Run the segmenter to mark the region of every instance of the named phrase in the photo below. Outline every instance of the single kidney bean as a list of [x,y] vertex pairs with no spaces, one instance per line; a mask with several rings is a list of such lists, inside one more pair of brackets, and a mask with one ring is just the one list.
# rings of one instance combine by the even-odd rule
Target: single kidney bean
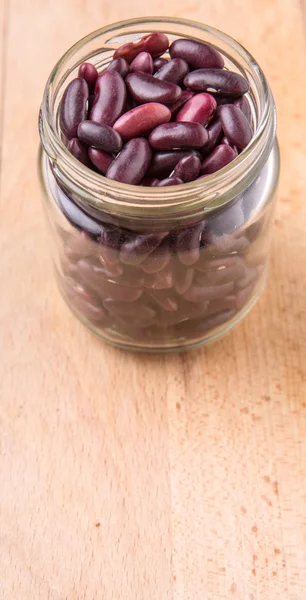
[[94,91],[96,81],[98,76],[98,72],[95,66],[91,63],[87,63],[85,62],[80,65],[78,72],[78,77],[80,78],[84,78],[88,85],[90,92]]
[[134,235],[132,239],[124,243],[121,248],[120,254],[120,258],[121,262],[127,265],[138,265],[151,253],[160,245],[163,240],[167,235],[167,232],[160,232],[162,233],[139,234]]
[[78,138],[83,142],[89,145],[108,152],[117,153],[122,149],[122,141],[121,137],[117,131],[107,125],[97,123],[91,120],[85,120],[78,126]]
[[122,57],[130,64],[131,62],[140,52],[145,51],[151,54],[152,57],[157,57],[161,55],[168,49],[169,45],[169,40],[167,36],[162,33],[156,32],[144,36],[139,40],[135,42],[129,42],[123,45],[116,50],[114,54],[114,58]]
[[143,72],[148,73],[152,75],[153,73],[153,60],[151,55],[147,52],[140,52],[135,58],[132,62],[130,66],[130,71],[133,72]]
[[174,83],[180,85],[189,71],[189,67],[187,63],[184,59],[180,58],[175,58],[166,62],[154,75],[157,79],[166,81]]
[[113,156],[102,150],[95,148],[90,147],[88,150],[88,155],[91,161],[100,172],[104,175],[106,174],[107,170],[112,162],[114,161]]
[[77,132],[78,126],[86,117],[86,107],[89,95],[88,85],[84,78],[76,78],[69,83],[63,95],[60,106],[60,127],[65,136],[69,139],[77,137]]
[[184,182],[189,182],[195,180],[199,175],[201,167],[201,161],[198,156],[194,155],[191,155],[184,157],[178,162],[173,171],[170,178],[178,178]]
[[184,104],[194,96],[194,92],[192,92],[188,90],[183,90],[179,99],[172,103],[168,104],[168,107],[170,110],[172,118],[174,119],[181,108]]
[[203,155],[206,155],[210,153],[220,141],[222,136],[222,127],[220,118],[214,118],[208,126],[207,128],[208,140],[203,149]]
[[108,65],[104,72],[107,71],[115,71],[119,73],[124,80],[130,71],[130,69],[129,65],[125,59],[123,58],[116,58]]
[[200,242],[203,231],[206,225],[205,221],[203,221],[192,227],[188,227],[183,229],[177,233],[176,238],[176,248],[178,257],[181,263],[188,266],[194,265],[199,259],[200,253]]
[[238,107],[243,113],[247,119],[250,124],[252,123],[252,117],[250,104],[248,100],[245,96],[242,96],[234,101],[234,105]]
[[126,144],[110,166],[107,172],[106,176],[111,179],[123,183],[127,183],[137,185],[147,173],[151,160],[152,152],[149,144],[147,140],[143,138],[134,138]]
[[221,69],[200,69],[187,74],[184,80],[184,85],[194,91],[198,91],[202,92],[206,91],[213,92],[216,94],[223,94],[235,97],[245,94],[249,89],[248,81],[239,74]]
[[158,71],[162,66],[168,62],[168,59],[164,58],[155,58],[153,61],[154,73]]
[[[234,98],[230,96],[225,96],[216,94],[215,97],[217,104],[218,107],[222,105],[227,104],[234,103]],[[212,93],[213,95],[213,92]]]
[[187,122],[174,123],[170,123],[162,124],[152,131],[149,137],[149,141],[152,147],[158,150],[171,150],[177,148],[202,148],[208,139],[208,135],[205,129],[199,123]]
[[201,158],[199,152],[194,151],[174,150],[176,151],[164,152],[155,152],[152,158],[151,165],[148,171],[148,176],[153,177],[157,177],[161,179],[169,176],[177,164],[183,157],[193,155],[197,156]]
[[220,116],[223,130],[230,143],[242,149],[248,145],[252,138],[252,130],[248,120],[240,108],[232,104],[220,107]]
[[122,113],[125,107],[127,95],[125,84],[123,79],[117,71],[110,70],[103,73],[98,77],[95,88],[95,99],[90,112],[90,119],[100,124],[104,124],[112,126]]
[[192,40],[183,38],[174,41],[171,45],[169,51],[171,58],[177,58],[175,57],[183,58],[193,69],[202,68],[218,68],[222,69],[224,65],[224,61],[220,53],[215,50],[212,46]]
[[183,180],[178,177],[174,176],[171,177],[167,178],[166,178],[160,181],[159,182],[156,186],[157,187],[163,187],[170,186],[179,185],[183,183]]
[[169,103],[178,99],[181,95],[182,91],[180,87],[175,84],[157,79],[153,76],[146,73],[130,73],[126,79],[127,88],[130,94],[137,102],[141,103],[154,102]]
[[201,175],[211,174],[221,169],[232,161],[236,157],[236,153],[232,147],[224,144],[223,144],[216,147],[203,162],[201,168]]
[[78,138],[73,138],[68,142],[67,147],[68,149],[75,158],[76,158],[82,163],[87,166],[90,166],[90,161],[88,157],[88,154],[86,145],[81,142]]
[[119,133],[122,139],[126,141],[134,137],[138,137],[149,133],[159,125],[170,121],[171,113],[169,109],[165,106],[163,104],[151,102],[152,103],[143,104],[123,114],[114,124],[114,130]]
[[201,93],[194,96],[189,100],[183,106],[176,117],[176,122],[186,121],[193,122],[197,122],[204,126],[207,125],[212,118],[216,110],[217,106],[215,99],[209,94],[205,93]]

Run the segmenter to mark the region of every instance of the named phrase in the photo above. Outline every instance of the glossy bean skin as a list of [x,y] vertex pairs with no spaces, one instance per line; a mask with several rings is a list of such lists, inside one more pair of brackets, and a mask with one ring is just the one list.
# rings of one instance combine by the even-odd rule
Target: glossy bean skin
[[249,85],[246,79],[245,79],[240,75],[236,73],[220,69],[200,69],[187,74],[184,80],[184,85],[191,90],[197,92],[204,92],[208,91],[217,94],[226,95],[234,97],[240,96],[249,91]]
[[86,117],[87,112],[86,107],[89,95],[88,85],[84,78],[76,78],[69,83],[63,95],[60,106],[60,126],[62,131],[68,140],[77,137],[77,130],[79,125]]
[[151,103],[143,104],[123,114],[114,124],[114,130],[119,133],[123,140],[127,141],[134,137],[139,137],[151,132],[155,128],[159,125],[170,121],[171,117],[171,111],[164,105],[159,103],[155,103]]
[[139,40],[135,42],[129,42],[120,47],[116,50],[114,54],[114,58],[122,57],[130,64],[132,61],[140,52],[145,51],[151,54],[152,57],[157,57],[161,55],[168,49],[169,45],[169,40],[167,36],[162,33],[156,32],[144,36]]
[[183,58],[193,69],[206,68],[218,68],[222,69],[224,65],[224,61],[220,53],[216,51],[213,47],[203,43],[192,40],[182,38],[174,41],[171,45],[169,51],[171,58]]
[[207,128],[208,140],[203,149],[203,155],[208,155],[219,143],[222,137],[223,132],[220,118],[216,117],[210,123]]
[[176,244],[177,254],[179,259],[182,264],[189,266],[193,265],[199,260],[200,252],[200,242],[203,231],[205,229],[206,225],[205,221],[198,223],[197,225],[185,228],[179,231],[176,236]]
[[90,63],[82,63],[79,68],[78,73],[78,77],[80,78],[84,78],[88,85],[89,91],[93,93],[98,75],[98,72],[94,65]]
[[230,143],[238,148],[243,149],[248,145],[252,138],[252,130],[248,120],[242,111],[238,106],[232,104],[220,107],[220,116],[223,130]]
[[112,128],[107,125],[101,125],[93,121],[85,120],[78,126],[78,138],[83,142],[90,146],[94,146],[95,148],[103,150],[110,153],[118,153],[122,147],[122,140],[120,135]]
[[78,138],[73,138],[68,142],[67,147],[68,149],[75,158],[76,158],[82,163],[87,166],[90,166],[90,161],[88,157],[88,154],[86,145],[81,142]]
[[203,162],[201,168],[201,175],[205,175],[214,173],[228,164],[236,157],[236,153],[232,147],[224,144],[217,146]]
[[172,176],[170,177],[162,180],[155,186],[158,187],[165,187],[183,184],[184,183],[182,179],[176,176]]
[[111,70],[103,73],[98,77],[95,88],[95,98],[90,113],[90,120],[94,121],[100,124],[104,124],[112,126],[121,115],[124,110],[127,96],[126,87],[123,79],[117,71]]
[[199,123],[186,122],[180,123],[167,123],[159,126],[149,135],[149,141],[152,147],[158,150],[171,150],[177,148],[202,148],[208,139],[208,135],[206,131]]
[[238,107],[243,113],[247,119],[250,124],[252,124],[252,116],[250,104],[248,100],[245,96],[241,96],[241,97],[234,101],[234,105]]
[[150,167],[148,173],[149,176],[154,177],[161,178],[159,179],[167,178],[173,170],[177,164],[182,158],[187,156],[194,155],[201,159],[201,155],[195,151],[174,150],[176,151],[162,152],[155,152],[153,155]]
[[176,101],[167,105],[170,110],[172,118],[174,119],[182,107],[189,100],[194,96],[194,92],[192,92],[188,90],[183,90],[179,99]]
[[189,182],[195,180],[199,176],[201,167],[201,162],[198,156],[194,155],[190,155],[181,159],[176,166],[171,174],[171,178],[172,177],[180,178],[184,183]]
[[126,83],[129,94],[139,103],[157,102],[164,103],[168,103],[176,101],[181,95],[182,92],[180,87],[175,84],[168,82],[159,80],[155,77],[146,73],[130,73],[126,79]]
[[129,65],[124,58],[116,58],[109,64],[105,70],[106,71],[115,71],[119,73],[124,80],[130,71],[130,69]]
[[105,175],[110,165],[113,161],[114,160],[113,156],[103,150],[100,150],[96,148],[90,147],[88,150],[88,155],[91,161],[99,171],[100,172],[104,175]]
[[184,59],[179,58],[175,58],[166,62],[154,75],[157,79],[167,81],[175,84],[180,85],[189,71],[189,67],[187,63]]
[[176,117],[176,122],[186,121],[199,123],[204,126],[208,124],[212,119],[217,108],[216,100],[209,94],[205,93],[201,93],[194,96],[186,102],[179,112]]
[[168,59],[160,57],[161,58],[155,58],[153,61],[153,63],[154,73],[158,71],[162,66],[168,62]]
[[151,161],[152,151],[148,142],[145,138],[134,138],[127,143],[108,169],[106,176],[111,179],[115,180],[122,183],[127,183],[137,185],[143,178],[147,172]]
[[130,66],[130,71],[133,72],[141,72],[148,73],[152,76],[154,68],[152,56],[147,52],[140,52],[134,59],[131,63]]

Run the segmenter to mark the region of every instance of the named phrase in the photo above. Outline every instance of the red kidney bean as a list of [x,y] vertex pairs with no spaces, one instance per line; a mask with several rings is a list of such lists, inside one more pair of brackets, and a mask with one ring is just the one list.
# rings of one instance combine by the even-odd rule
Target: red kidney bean
[[176,101],[172,103],[168,104],[168,108],[170,109],[172,118],[174,119],[181,108],[189,100],[194,96],[194,92],[192,92],[188,90],[183,90],[181,95],[179,99]]
[[241,97],[234,101],[234,105],[238,107],[243,113],[247,119],[250,124],[252,123],[252,116],[250,104],[248,100],[245,96],[241,96]]
[[216,94],[215,98],[217,103],[217,105],[218,107],[225,104],[230,104],[234,102],[234,98],[229,96],[224,96]]
[[171,45],[169,51],[171,58],[177,58],[175,57],[183,58],[193,69],[204,68],[218,68],[222,69],[224,65],[224,61],[220,53],[215,50],[212,46],[193,40],[183,38],[174,41]]
[[104,124],[112,126],[122,113],[125,107],[127,95],[125,84],[120,74],[116,71],[109,70],[103,73],[98,77],[95,88],[95,99],[90,112],[90,119],[100,124]]
[[152,57],[157,57],[161,55],[168,49],[169,45],[169,41],[167,36],[162,33],[157,32],[143,36],[140,40],[133,42],[129,42],[123,45],[116,50],[114,54],[114,58],[120,57],[124,58],[130,65],[131,62],[140,52],[145,51],[150,53]]
[[169,249],[167,245],[162,242],[154,251],[150,253],[144,261],[140,265],[142,269],[145,273],[151,274],[155,274],[163,270],[169,263],[171,258],[171,254]]
[[170,110],[162,104],[153,102],[151,103],[143,104],[123,114],[114,124],[114,130],[118,132],[122,138],[122,139],[126,141],[134,137],[138,137],[146,134],[150,132],[159,125],[170,121],[171,115]]
[[223,94],[235,97],[245,94],[249,89],[248,81],[239,74],[221,69],[200,69],[187,74],[184,80],[184,85],[193,91],[198,92],[210,91],[216,94]]
[[221,142],[219,143],[227,145],[231,145],[228,139],[224,136],[221,140]]
[[[231,282],[243,277],[246,272],[246,267],[244,262],[239,256],[235,256],[231,257],[226,257],[218,259],[209,260],[206,265],[200,269],[203,273],[203,275],[197,275],[197,283],[218,285]],[[199,269],[198,265],[196,269]]]
[[120,135],[113,128],[103,124],[103,125],[90,120],[85,120],[78,126],[78,138],[83,142],[89,145],[108,152],[117,153],[122,149],[122,140]]
[[147,52],[140,52],[135,58],[132,62],[130,66],[130,71],[133,72],[142,72],[149,73],[151,76],[153,73],[153,60],[151,55]]
[[171,178],[178,178],[184,182],[189,182],[195,180],[199,175],[201,167],[201,162],[198,156],[194,155],[191,155],[184,157],[179,161],[171,174]]
[[150,284],[145,284],[146,288],[157,290],[164,289],[170,289],[174,286],[174,281],[173,272],[171,266],[167,265],[164,268],[155,273],[154,278]]
[[155,77],[146,73],[130,73],[126,79],[127,88],[130,94],[137,102],[141,103],[154,102],[169,103],[178,99],[181,95],[182,91],[180,87],[175,84],[169,82],[156,79]]
[[153,61],[154,73],[158,71],[162,66],[168,62],[168,59],[164,58],[155,58]]
[[234,288],[234,282],[229,282],[224,284],[213,286],[206,286],[193,284],[188,291],[183,294],[184,298],[190,302],[195,303],[199,303],[205,301],[211,301],[217,299],[221,299],[225,296],[230,295]]
[[215,99],[211,95],[206,93],[202,93],[194,96],[189,100],[183,106],[176,117],[176,122],[186,121],[193,122],[197,122],[204,126],[207,125],[212,118],[216,110],[217,106]]
[[163,187],[170,186],[179,185],[183,183],[183,180],[178,177],[173,176],[162,180],[155,186],[158,187]]
[[175,150],[177,151],[163,152],[155,152],[153,155],[151,165],[148,171],[148,176],[153,177],[157,177],[161,179],[169,176],[177,164],[183,157],[193,155],[197,156],[201,159],[201,155],[195,151],[185,151]]
[[108,65],[104,72],[107,71],[115,71],[119,73],[124,80],[130,71],[130,69],[129,65],[125,59],[123,58],[116,58]]
[[82,78],[76,78],[69,83],[63,95],[60,106],[60,127],[65,136],[69,139],[77,137],[77,132],[78,126],[86,117],[86,109],[89,93],[87,82]]
[[113,156],[102,150],[95,148],[90,147],[88,150],[88,155],[91,161],[100,172],[104,175],[105,175],[110,165],[113,161]]
[[232,161],[236,157],[236,153],[232,147],[222,144],[215,148],[203,162],[201,168],[201,174],[204,175],[211,174],[221,169]]
[[166,293],[162,291],[154,291],[156,292],[150,294],[150,297],[157,302],[158,305],[165,310],[170,312],[174,312],[178,310],[178,305],[177,301],[173,298],[172,298]]
[[137,303],[137,309],[135,309],[135,306],[129,303],[115,301],[112,299],[106,299],[103,303],[104,307],[113,314],[118,314],[142,320],[152,320],[155,316],[156,312],[153,308]]
[[177,148],[202,148],[208,139],[208,135],[206,131],[199,123],[186,122],[174,123],[167,123],[159,126],[149,135],[149,142],[154,149],[161,150],[171,150]]
[[141,181],[146,174],[151,161],[152,152],[149,144],[147,140],[143,138],[134,138],[127,143],[108,169],[106,176],[111,179],[124,183],[136,185]]
[[199,259],[200,253],[200,242],[203,231],[206,225],[205,221],[203,221],[192,227],[188,227],[183,229],[177,233],[176,238],[176,248],[178,257],[181,263],[188,266],[194,265]]
[[128,265],[137,265],[139,264],[160,245],[164,238],[166,237],[167,233],[161,232],[162,233],[139,234],[135,234],[132,239],[126,242],[121,246],[120,257],[121,262]]
[[218,118],[214,118],[212,122],[208,125],[207,129],[208,137],[208,141],[205,145],[203,149],[203,155],[206,155],[210,153],[220,141],[222,134],[222,129],[221,120]]
[[68,142],[67,147],[68,149],[75,158],[76,158],[82,163],[87,166],[90,166],[90,161],[89,161],[87,149],[86,145],[81,142],[78,138],[73,138]]
[[240,108],[232,104],[220,107],[220,117],[224,133],[231,143],[241,149],[244,149],[248,145],[252,138],[252,130],[248,120]]
[[157,79],[167,81],[175,84],[180,85],[189,71],[189,67],[187,63],[184,59],[179,58],[175,58],[166,62],[154,75]]
[[78,72],[78,77],[80,78],[84,78],[88,85],[88,87],[90,91],[94,91],[96,81],[98,76],[98,72],[95,66],[91,63],[87,63],[85,62],[80,65]]
[[194,269],[192,268],[186,269],[182,269],[181,263],[177,268],[175,274],[175,288],[176,292],[180,295],[183,295],[191,286],[193,281],[194,273]]
[[150,177],[145,177],[141,180],[140,185],[142,185],[148,187],[156,187],[160,180],[156,178]]

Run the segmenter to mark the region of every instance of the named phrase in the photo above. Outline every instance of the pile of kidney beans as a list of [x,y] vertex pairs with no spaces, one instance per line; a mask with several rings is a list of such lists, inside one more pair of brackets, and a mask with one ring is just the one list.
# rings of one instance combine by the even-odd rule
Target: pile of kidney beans
[[[223,58],[212,46],[188,39],[178,39],[171,44],[163,33],[152,33],[135,42],[128,43],[116,50],[112,61],[100,75],[91,63],[81,63],[78,75],[65,90],[60,107],[60,126],[70,152],[84,164],[107,177],[120,182],[145,186],[167,186],[189,182],[215,172],[233,160],[250,142],[252,133],[250,104],[243,95],[249,90],[248,82],[240,75],[225,69]],[[73,308],[97,329],[111,329],[119,334],[147,344],[169,340],[191,340],[202,336],[229,320],[248,303],[263,269],[262,262],[254,259],[252,248],[261,235],[265,220],[263,216],[250,226],[248,219],[255,208],[253,191],[246,193],[208,217],[190,220],[188,225],[156,226],[140,231],[134,226],[111,223],[99,212],[94,213],[70,192],[58,185],[57,196],[61,209],[74,228],[72,233],[62,229],[63,249],[61,256],[61,287]],[[161,58],[168,50],[171,57]]]

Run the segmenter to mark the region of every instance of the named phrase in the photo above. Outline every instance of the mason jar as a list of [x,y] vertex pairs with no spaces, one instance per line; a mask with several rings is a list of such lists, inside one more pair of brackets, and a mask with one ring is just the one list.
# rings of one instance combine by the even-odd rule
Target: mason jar
[[[279,153],[276,138],[276,117],[273,96],[263,72],[252,56],[236,41],[216,29],[190,21],[179,19],[144,18],[120,22],[100,29],[85,37],[66,52],[53,69],[46,85],[39,120],[42,145],[39,158],[39,169],[43,192],[43,200],[50,228],[56,279],[63,298],[80,321],[103,339],[122,348],[149,351],[185,350],[213,341],[226,333],[246,316],[259,297],[266,281],[270,238],[279,170]],[[247,97],[251,108],[254,134],[251,142],[234,161],[216,173],[186,184],[169,187],[147,187],[124,184],[108,179],[84,166],[67,150],[59,128],[59,105],[67,84],[76,77],[80,63],[87,61],[93,63],[99,72],[108,66],[117,47],[155,31],[161,31],[168,35],[170,42],[182,37],[208,42],[223,54],[226,68],[241,74],[248,80],[250,88]]]

